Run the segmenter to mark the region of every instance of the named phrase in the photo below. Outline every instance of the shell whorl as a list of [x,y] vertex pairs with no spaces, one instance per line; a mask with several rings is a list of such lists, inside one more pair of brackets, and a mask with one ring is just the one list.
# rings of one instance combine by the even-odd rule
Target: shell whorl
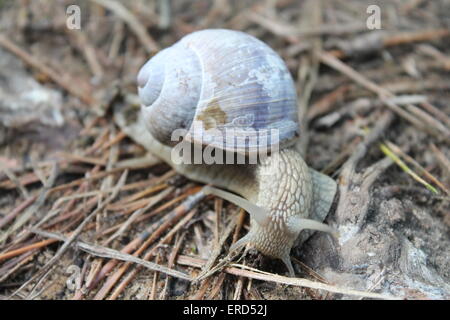
[[[181,128],[188,130],[187,138],[196,142],[201,136],[201,143],[222,149],[247,153],[264,151],[261,144],[265,143],[267,150],[272,150],[274,146],[282,146],[293,140],[298,134],[296,91],[292,78],[285,64],[273,50],[261,41],[243,32],[221,29],[210,29],[191,33],[170,47],[157,54],[143,66],[138,76],[139,92],[143,105],[142,109],[146,125],[155,138],[166,144],[170,144],[172,131]],[[271,129],[276,129],[276,135],[272,133]],[[230,145],[230,132],[232,136]]]
[[180,43],[177,44],[160,52],[147,62],[141,69],[138,76],[139,94],[143,105],[142,112],[146,126],[155,138],[164,144],[171,144],[171,137],[173,132],[177,129],[189,129],[191,125],[199,98],[201,90],[201,70],[200,61],[194,51],[188,49]]

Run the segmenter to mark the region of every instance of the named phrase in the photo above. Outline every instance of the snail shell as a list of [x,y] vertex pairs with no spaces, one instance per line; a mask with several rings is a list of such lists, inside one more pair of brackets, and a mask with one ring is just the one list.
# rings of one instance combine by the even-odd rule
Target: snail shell
[[[165,145],[173,145],[172,133],[177,129],[186,129],[185,138],[192,142],[246,154],[262,151],[266,152],[292,143],[298,132],[296,92],[293,80],[284,62],[270,47],[254,37],[242,32],[222,29],[211,29],[194,32],[186,36],[176,43],[158,53],[144,65],[138,75],[138,89],[143,106],[142,111],[147,128],[156,139]],[[230,131],[233,135],[233,141],[225,140]]]

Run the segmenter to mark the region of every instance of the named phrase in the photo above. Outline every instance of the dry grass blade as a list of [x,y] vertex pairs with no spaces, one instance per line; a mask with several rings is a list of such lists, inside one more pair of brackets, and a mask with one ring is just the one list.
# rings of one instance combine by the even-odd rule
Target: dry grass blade
[[109,244],[112,241],[123,233],[124,233],[127,228],[140,216],[156,204],[163,199],[173,191],[173,188],[168,188],[155,196],[150,198],[147,205],[143,208],[137,210],[128,218],[126,222],[123,223],[117,231],[106,240],[105,245]]
[[450,191],[435,177],[430,173],[422,166],[415,160],[404,152],[396,145],[389,141],[385,141],[386,145],[395,153],[401,157],[406,161],[410,163],[416,167],[420,172],[435,184],[441,188],[447,195],[450,195]]
[[325,35],[341,35],[350,33],[354,33],[362,31],[367,30],[367,26],[363,23],[351,23],[343,25],[332,24],[328,25],[322,25],[315,28],[303,29],[295,27],[276,21],[272,18],[268,18],[254,12],[249,12],[247,15],[248,19],[273,33],[279,36],[286,37],[309,37]]
[[[156,227],[152,225],[152,226],[140,234],[137,238],[132,241],[121,250],[122,253],[130,253],[136,250],[133,255],[139,255],[165,231],[169,227],[176,221],[184,215],[196,205],[200,201],[205,197],[204,193],[200,191],[193,195],[188,197],[185,201],[165,217]],[[95,299],[103,299],[128,268],[130,264],[125,264],[118,270],[108,278],[102,288],[96,294]],[[116,260],[111,260],[104,266],[92,283],[90,289],[94,288],[99,282],[105,278],[108,273],[117,265],[118,261]],[[147,259],[151,256],[149,252],[143,259]]]
[[424,121],[405,110],[390,100],[394,95],[388,90],[383,88],[365,77],[360,73],[333,56],[321,51],[320,56],[321,61],[331,67],[344,74],[365,88],[377,94],[387,107],[411,123],[418,128],[440,139],[442,134],[437,128],[427,125]]
[[79,155],[62,152],[61,151],[60,155],[65,158],[69,160],[69,161],[76,162],[88,163],[88,164],[104,166],[106,165],[106,161],[103,159],[101,159],[90,157]]
[[[162,244],[168,243],[177,232],[190,221],[197,212],[197,210],[193,209],[181,220],[177,224],[168,234],[161,239],[157,245],[153,247],[150,251],[146,253],[143,259],[147,261],[153,256],[154,256]],[[110,299],[117,298],[129,283],[133,280],[140,270],[137,266],[134,270],[129,273],[126,277],[117,287],[111,295]],[[157,259],[156,263],[158,263],[160,256],[158,252]],[[155,278],[157,275],[155,273]]]
[[4,253],[0,254],[0,262],[17,256],[27,252],[35,249],[45,247],[57,241],[53,239],[48,239],[50,240],[45,240],[34,243],[15,250],[8,251]]
[[[45,275],[37,282],[39,283],[51,269],[58,259],[63,255],[66,250],[75,240],[82,231],[86,225],[91,219],[97,215],[97,213],[104,209],[104,207],[116,197],[119,192],[120,188],[124,185],[128,174],[128,170],[125,170],[119,180],[117,184],[115,192],[109,197],[101,203],[100,203],[96,209],[87,216],[81,224],[79,224],[75,231],[66,239],[64,243],[53,257],[37,272],[18,289],[10,296],[14,296],[29,284],[40,276]],[[33,289],[30,294],[32,296]]]
[[[73,245],[90,254],[101,257],[114,259],[138,264],[143,266],[151,270],[161,272],[174,277],[190,281],[193,279],[190,276],[181,272],[167,268],[163,266],[138,258],[132,255],[126,254],[113,249],[80,241],[73,241]],[[49,237],[61,241],[68,242],[69,238],[64,236],[53,233],[37,230],[32,230],[32,232],[38,234],[42,236]]]
[[37,199],[22,215],[18,217],[14,224],[4,233],[0,235],[0,243],[4,242],[10,235],[20,228],[29,221],[29,220],[35,213],[45,202],[55,181],[59,171],[56,162],[53,166],[50,176],[46,182],[39,195]]
[[[322,38],[316,38],[311,40],[312,44],[312,50],[310,51],[308,56],[302,59],[297,72],[298,74],[298,78],[297,91],[300,92],[298,103],[298,121],[300,126],[303,130],[302,139],[299,139],[296,146],[302,155],[306,155],[306,153],[309,141],[308,128],[308,120],[307,115],[310,98],[318,79],[320,63],[316,55],[322,50]],[[323,23],[323,20],[321,6],[321,1],[309,0],[304,5],[306,10],[304,11],[302,27],[304,25],[314,28],[320,27]]]
[[436,145],[432,144],[431,143],[431,147],[444,173],[444,174],[449,181],[450,179],[450,161],[441,150],[436,147]]
[[203,269],[201,273],[198,277],[198,280],[203,279],[211,275],[218,270],[217,268],[211,269],[214,263],[220,254],[226,241],[231,234],[236,225],[237,221],[236,214],[231,219],[228,225],[223,232],[218,243],[214,246],[208,260]]
[[438,191],[432,186],[424,180],[419,176],[402,161],[389,147],[384,144],[380,144],[380,148],[383,153],[394,161],[400,168],[414,179],[423,185],[429,190],[438,195]]
[[[172,269],[174,265],[182,243],[183,243],[186,233],[187,232],[184,232],[180,234],[182,235],[176,237],[174,246],[168,260],[168,268]],[[168,298],[169,294],[169,290],[170,282],[171,279],[168,275],[165,280],[164,288],[160,296],[162,300],[164,300]]]
[[8,214],[3,217],[0,221],[0,229],[11,222],[12,220],[24,210],[28,208],[31,204],[32,205],[37,198],[37,196],[34,196],[29,198],[23,202]]
[[113,169],[104,171],[93,174],[87,177],[76,180],[69,183],[57,186],[51,189],[50,192],[53,193],[58,191],[62,191],[73,187],[78,186],[85,182],[92,182],[105,177],[106,176],[118,173],[119,172],[123,172],[125,168],[115,168]]
[[142,24],[122,3],[114,0],[90,0],[112,11],[121,19],[128,24],[145,48],[148,53],[154,53],[159,50],[159,46],[148,34],[145,27]]
[[2,169],[6,176],[10,179],[12,183],[14,183],[17,189],[22,195],[25,199],[29,198],[30,197],[28,192],[26,188],[12,171],[5,167]]
[[[252,268],[236,264],[232,264],[224,269],[224,272],[237,276],[247,277],[253,279],[284,284],[305,287],[315,289],[325,290],[331,292],[347,295],[378,299],[384,299],[391,300],[402,299],[402,298],[389,295],[368,292],[339,287],[300,278],[294,278],[282,276],[265,272]],[[203,266],[206,261],[202,259],[180,255],[176,261],[180,264],[200,268]]]

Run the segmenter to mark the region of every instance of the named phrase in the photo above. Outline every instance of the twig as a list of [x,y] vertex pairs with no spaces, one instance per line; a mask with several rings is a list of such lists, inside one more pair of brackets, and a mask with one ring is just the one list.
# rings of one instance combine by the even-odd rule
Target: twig
[[225,242],[231,234],[236,225],[237,219],[236,215],[232,216],[230,221],[225,230],[224,230],[219,242],[213,247],[212,251],[209,256],[209,258],[202,271],[198,277],[198,279],[203,279],[209,276],[218,270],[215,269],[217,268],[212,269],[212,267],[217,258],[220,254],[223,248]]
[[[322,42],[321,38],[316,38],[312,40],[312,49],[309,53],[308,57],[304,57],[298,69],[298,83],[297,85],[299,94],[298,105],[298,118],[300,129],[302,132],[302,139],[298,139],[296,147],[302,155],[306,155],[309,140],[308,129],[308,120],[307,115],[310,98],[318,79],[320,62],[316,55],[322,50]],[[305,12],[303,17],[306,25],[312,28],[319,28],[323,23],[321,5],[321,1],[313,1],[315,0],[305,2]]]
[[[157,257],[157,264],[158,262],[159,252],[158,250],[162,244],[168,243],[172,238],[181,228],[186,226],[187,224],[193,217],[197,213],[197,209],[192,209],[183,219],[178,222],[176,226],[172,228],[170,232],[160,240],[158,244],[153,247],[150,251],[146,253],[143,259],[147,261],[158,252]],[[118,297],[124,289],[134,278],[138,274],[140,269],[138,265],[134,270],[132,270],[113,292],[110,299]]]
[[[172,269],[174,267],[177,255],[178,255],[181,245],[184,240],[186,233],[187,232],[183,232],[180,236],[175,239],[175,244],[171,253],[169,257],[168,264],[168,268]],[[169,292],[168,293],[171,278],[168,275],[165,280],[165,283],[164,288],[160,295],[161,299],[161,300],[165,300],[168,298]]]
[[37,199],[22,215],[17,218],[15,222],[5,233],[0,235],[0,243],[4,242],[10,235],[24,225],[35,213],[45,202],[55,181],[59,171],[56,163],[54,163],[50,176],[46,182],[39,195]]
[[96,49],[90,44],[86,35],[82,30],[77,30],[75,31],[68,28],[63,28],[69,36],[75,38],[76,46],[80,52],[84,57],[90,68],[92,73],[97,79],[101,79],[104,73],[102,65],[99,62],[97,56]]
[[[82,250],[90,254],[101,257],[114,259],[138,264],[143,266],[149,269],[154,271],[158,271],[174,277],[190,281],[193,279],[190,276],[181,272],[150,262],[141,259],[131,255],[122,253],[116,250],[105,247],[84,242],[78,240],[74,240],[72,244]],[[57,240],[58,241],[64,241],[66,244],[70,239],[70,238],[54,233],[37,230],[32,230],[32,232],[42,236],[49,237]]]
[[155,196],[150,198],[147,205],[143,208],[137,210],[128,218],[126,222],[123,223],[117,231],[106,240],[104,244],[107,245],[122,234],[137,218],[152,207],[157,203],[163,199],[169,194],[173,191],[173,188],[168,188]]
[[388,99],[395,97],[390,91],[381,87],[375,83],[371,81],[355,70],[342,62],[331,55],[327,53],[321,52],[320,57],[321,61],[333,68],[341,72],[349,77],[353,80],[367,89],[377,94],[380,99],[384,102],[387,107],[402,117],[407,120],[420,129],[425,131],[438,137],[439,139],[440,135],[439,132],[436,132],[435,128],[427,126],[417,118],[403,109],[399,106]]
[[95,99],[88,94],[84,92],[79,91],[77,86],[74,86],[73,83],[67,81],[53,70],[23,50],[7,38],[4,34],[0,34],[0,45],[17,56],[21,59],[27,64],[43,73],[55,83],[61,87],[73,96],[79,98],[83,102],[87,104],[92,107],[96,105]]
[[438,186],[448,195],[450,195],[450,191],[436,178],[430,173],[427,170],[411,157],[404,152],[397,146],[393,143],[389,141],[386,141],[386,145],[393,151],[397,154],[401,156],[406,161],[412,164],[424,175],[430,180]]
[[[229,274],[246,277],[253,279],[284,284],[295,286],[305,287],[315,289],[325,290],[331,292],[348,295],[379,299],[386,299],[390,300],[397,299],[402,299],[399,297],[362,291],[338,287],[322,283],[312,281],[307,279],[286,277],[261,271],[256,269],[244,266],[236,264],[232,264],[231,266],[225,268],[224,271]],[[178,264],[201,268],[206,261],[202,259],[180,255],[177,260]]]
[[[123,253],[130,253],[145,241],[145,242],[135,254],[139,254],[155,239],[173,222],[170,217],[176,216],[174,217],[180,216],[192,209],[195,205],[205,197],[204,192],[198,192],[198,193],[190,197],[173,211],[168,217],[160,226],[157,233],[152,227],[144,231],[136,238],[124,247],[121,251]],[[92,289],[117,265],[118,261],[116,260],[111,260],[104,266],[88,289]],[[111,280],[109,283],[104,285],[104,288],[97,293],[96,297],[105,296],[115,282]],[[122,275],[124,271],[115,275],[115,277]]]
[[5,174],[14,184],[19,192],[22,194],[23,198],[27,199],[28,198],[30,197],[28,192],[26,188],[12,171],[5,167],[3,168],[2,169]]
[[101,211],[106,205],[108,203],[114,199],[125,182],[129,171],[125,170],[119,180],[116,187],[116,191],[111,196],[101,203],[98,206],[94,211],[87,216],[84,220],[64,243],[53,257],[37,272],[18,289],[14,292],[11,296],[15,295],[30,283],[43,274],[52,268],[54,264],[63,254],[66,250],[75,240],[78,236],[83,230],[86,225],[92,218],[96,216],[97,212]]
[[347,92],[349,91],[350,87],[347,85],[342,85],[330,93],[326,95],[316,102],[308,109],[307,116],[308,121],[310,121],[316,117],[327,113],[331,111],[337,101],[342,100]]
[[115,13],[118,17],[128,24],[131,29],[136,35],[148,53],[154,53],[159,51],[159,47],[157,43],[153,40],[147,32],[145,27],[141,23],[124,5],[114,0],[90,0],[110,10]]
[[0,262],[17,256],[32,250],[39,248],[45,247],[51,244],[56,242],[57,240],[53,239],[50,239],[46,240],[40,241],[24,247],[1,254],[0,255]]
[[[170,213],[161,221],[160,220],[156,229],[153,227],[145,231],[149,236],[141,246],[133,254],[134,256],[138,256],[159,237],[171,226],[183,216],[188,213],[188,211],[192,209],[194,204],[198,203],[205,196],[203,192],[199,192],[199,193],[189,198],[185,202]],[[130,264],[126,263],[114,273],[110,275],[94,298],[95,300],[103,299],[113,286],[120,278],[126,271],[129,268]],[[152,251],[146,254],[144,257],[145,261],[150,258]],[[115,262],[111,262],[111,266],[112,264]]]
[[353,23],[341,25],[331,24],[326,24],[313,28],[300,28],[287,25],[279,21],[276,21],[272,18],[268,18],[250,10],[247,15],[248,19],[266,29],[276,35],[288,38],[299,37],[309,37],[327,35],[342,35],[350,33],[354,33],[367,30],[367,26],[362,23]]
[[32,205],[37,198],[37,196],[32,196],[24,201],[18,206],[8,214],[1,219],[0,220],[0,229],[9,223],[18,215],[24,210],[28,208],[31,204]]
[[[217,278],[217,279],[216,283],[214,287],[211,291],[207,299],[210,300],[214,299],[218,294],[226,277],[226,273],[224,272],[222,272]],[[212,278],[208,278],[204,281],[206,282]]]
[[5,280],[16,271],[18,270],[27,263],[31,261],[39,250],[35,249],[25,253],[18,257],[11,260],[4,264],[4,265],[0,270],[0,283],[4,283]]
[[450,180],[450,161],[441,150],[439,150],[433,143],[430,145],[442,169],[443,173],[446,177],[446,178]]

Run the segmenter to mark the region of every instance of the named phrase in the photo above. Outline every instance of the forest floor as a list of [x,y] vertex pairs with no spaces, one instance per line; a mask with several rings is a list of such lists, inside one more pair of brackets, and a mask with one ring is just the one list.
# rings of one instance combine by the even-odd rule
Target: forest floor
[[[364,298],[450,299],[450,2],[442,0],[370,0],[186,1],[126,1],[104,0],[79,1],[81,29],[67,27],[76,26],[75,11],[65,12],[72,1],[4,1],[0,2],[0,243],[0,299],[337,299]],[[190,32],[207,28],[227,28],[248,32],[270,45],[285,60],[298,88],[302,129],[299,148],[306,151],[305,161],[311,166],[337,180],[339,192],[326,222],[341,231],[339,241],[319,232],[291,252],[297,273],[295,278],[289,278],[282,262],[267,258],[253,250],[200,281],[193,281],[225,257],[230,244],[247,233],[249,216],[237,206],[213,197],[186,202],[203,187],[177,174],[167,165],[157,161],[114,123],[113,111],[116,106],[138,104],[136,78],[139,68],[153,55]],[[381,29],[377,30],[377,7]]]

